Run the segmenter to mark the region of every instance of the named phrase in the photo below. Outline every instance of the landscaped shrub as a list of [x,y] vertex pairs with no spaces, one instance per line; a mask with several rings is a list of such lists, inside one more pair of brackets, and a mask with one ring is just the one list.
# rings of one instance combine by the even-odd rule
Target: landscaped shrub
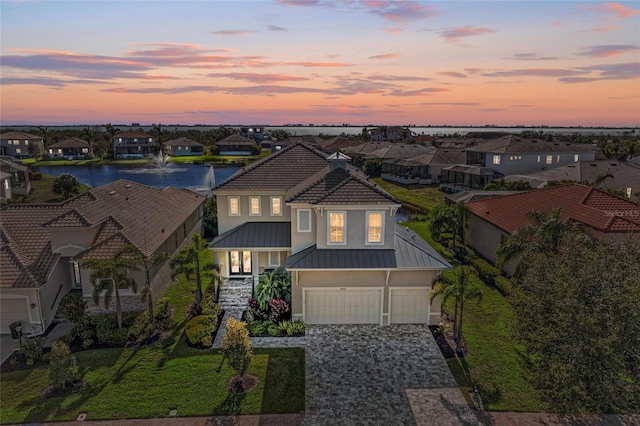
[[483,259],[478,257],[472,260],[471,263],[473,265],[482,281],[489,285],[494,285],[494,280],[496,276],[500,275],[499,270],[490,264],[490,263]]
[[72,383],[80,378],[80,370],[75,357],[69,348],[64,342],[57,341],[53,343],[50,356],[49,373],[49,379],[54,387],[58,389],[62,389],[66,388],[68,384]]
[[76,293],[67,293],[62,299],[58,308],[58,312],[67,320],[74,323],[78,322],[82,318],[86,315],[87,306],[81,295]]
[[209,348],[213,345],[214,334],[218,326],[218,317],[210,315],[200,315],[193,318],[186,323],[184,331],[190,345]]
[[32,362],[42,361],[44,357],[44,352],[46,340],[43,336],[38,336],[22,340],[21,352],[26,358]]
[[306,327],[304,323],[300,321],[281,321],[278,326],[281,331],[287,334],[287,336],[304,335]]
[[270,308],[270,315],[271,319],[275,322],[279,322],[280,320],[287,319],[290,315],[290,307],[288,303],[283,300],[276,299],[272,299],[269,304]]
[[266,312],[261,309],[256,299],[249,297],[247,304],[247,309],[245,312],[245,321],[260,321],[266,319]]
[[280,329],[278,325],[272,324],[267,329],[268,334],[273,337],[276,337],[280,335]]
[[266,312],[269,308],[269,304],[272,299],[279,299],[289,303],[291,302],[291,280],[289,274],[281,268],[261,275],[257,287],[256,286],[255,298],[261,309]]
[[512,285],[511,280],[503,276],[499,275],[494,278],[494,284],[497,289],[505,296],[507,296],[511,293],[512,289]]
[[247,329],[249,332],[251,336],[259,336],[266,332],[266,331],[268,327],[268,323],[264,321],[258,320],[254,320],[250,321],[247,321]]
[[215,302],[215,297],[213,293],[207,291],[203,296],[201,304],[201,315],[209,315],[218,317],[222,314],[222,309],[219,304]]

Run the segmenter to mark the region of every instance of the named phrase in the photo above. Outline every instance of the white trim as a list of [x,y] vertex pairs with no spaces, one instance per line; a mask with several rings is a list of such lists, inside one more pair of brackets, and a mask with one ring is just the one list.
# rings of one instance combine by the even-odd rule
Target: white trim
[[[261,216],[261,196],[249,196],[249,216],[255,216],[253,217]],[[253,204],[254,200],[257,200],[257,213],[253,213]]]
[[[311,209],[298,209],[297,212],[297,232],[301,233],[305,233],[312,232],[312,220]],[[307,229],[302,229],[300,226],[300,213],[302,212],[307,212],[309,216],[309,228]]]
[[[238,196],[228,196],[228,215],[231,216],[240,216],[241,214],[240,201],[240,197]],[[233,200],[237,200],[237,213],[233,213],[232,211],[231,202]]]
[[416,286],[410,287],[404,286],[402,287],[389,287],[388,308],[388,324],[391,325],[392,323],[392,307],[393,291],[398,290],[427,290],[427,315],[426,313],[427,320],[426,324],[429,325],[432,312],[431,311],[431,301],[429,300],[431,296],[431,286]]
[[302,287],[302,317],[304,322],[306,322],[306,292],[308,291],[321,290],[319,291],[334,290],[378,290],[380,293],[380,304],[379,308],[380,312],[380,316],[378,325],[384,325],[383,322],[384,291],[384,287],[353,287],[336,286],[332,287]]
[[[343,210],[337,211],[327,211],[327,233],[326,237],[328,246],[345,246],[347,243],[347,212]],[[342,237],[342,241],[338,242],[331,242],[331,214],[342,214],[343,216]]]
[[[385,216],[384,211],[365,211],[365,245],[381,246],[384,245],[385,227]],[[372,214],[380,214],[381,220],[380,241],[369,241],[369,216]]]
[[[281,266],[281,260],[280,251],[268,251],[268,266],[271,267],[277,267]],[[272,253],[275,253],[277,256],[277,263],[272,263],[272,257],[271,259]]]
[[[270,212],[271,216],[282,216],[283,214],[283,203],[282,196],[271,196],[270,199]],[[274,199],[278,199],[279,201],[279,206],[280,212],[278,213],[274,213]]]

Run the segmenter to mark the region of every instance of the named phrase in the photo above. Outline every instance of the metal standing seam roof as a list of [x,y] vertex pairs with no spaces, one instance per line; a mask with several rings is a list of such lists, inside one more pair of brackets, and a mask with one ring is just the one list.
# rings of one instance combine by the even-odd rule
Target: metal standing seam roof
[[247,222],[215,238],[208,248],[215,249],[269,248],[291,249],[291,222]]
[[394,245],[394,249],[318,249],[315,245],[288,257],[286,263],[286,268],[291,270],[308,269],[424,269],[436,270],[452,268],[450,264],[433,248],[412,230],[396,225]]

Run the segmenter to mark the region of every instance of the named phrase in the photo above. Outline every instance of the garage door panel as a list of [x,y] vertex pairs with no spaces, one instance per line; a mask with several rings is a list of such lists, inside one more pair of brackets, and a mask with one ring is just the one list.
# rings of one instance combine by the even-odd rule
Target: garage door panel
[[414,323],[429,324],[429,294],[430,290],[427,288],[419,289],[395,289],[391,291],[391,323],[396,324],[410,324]]
[[22,321],[24,328],[29,322],[29,315],[27,303],[27,298],[4,298],[0,300],[0,334],[7,334],[10,332],[9,325],[16,321]]
[[307,290],[305,293],[305,321],[310,324],[376,324],[380,323],[380,310],[381,292],[378,290],[357,290],[343,289],[341,290]]

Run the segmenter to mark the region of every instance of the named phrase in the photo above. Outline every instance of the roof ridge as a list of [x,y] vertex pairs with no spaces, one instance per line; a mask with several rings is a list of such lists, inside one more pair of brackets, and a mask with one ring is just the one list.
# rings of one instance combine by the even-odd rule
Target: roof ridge
[[140,250],[138,246],[131,242],[122,231],[118,231],[118,232],[94,244],[74,257],[74,259],[83,258],[86,254],[90,254],[90,252],[94,251],[105,245],[113,240],[118,237],[123,239],[125,241],[125,245],[129,244],[135,247]]
[[68,216],[72,215],[81,222],[83,227],[90,226],[91,224],[87,218],[79,212],[77,208],[73,208],[59,215],[40,225],[40,227],[48,227],[53,225],[57,222]]

